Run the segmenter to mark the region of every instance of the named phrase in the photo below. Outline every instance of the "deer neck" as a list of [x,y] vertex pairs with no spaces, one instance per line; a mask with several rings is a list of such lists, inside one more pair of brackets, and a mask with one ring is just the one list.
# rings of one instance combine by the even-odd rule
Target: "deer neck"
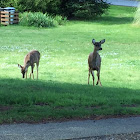
[[93,59],[95,59],[95,61],[98,53],[94,48],[93,55]]
[[92,60],[93,69],[97,69],[96,62],[97,64],[97,57],[98,53],[94,48]]
[[28,62],[26,63],[24,63],[24,69],[26,69],[27,70],[30,65]]

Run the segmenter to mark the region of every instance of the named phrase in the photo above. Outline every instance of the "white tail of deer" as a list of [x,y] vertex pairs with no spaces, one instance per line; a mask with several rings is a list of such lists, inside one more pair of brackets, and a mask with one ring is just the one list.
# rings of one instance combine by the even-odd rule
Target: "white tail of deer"
[[31,70],[30,77],[30,79],[32,74],[34,80],[34,76],[33,71],[35,65],[33,64],[36,63],[37,69],[37,80],[38,78],[38,69],[40,57],[40,55],[39,51],[35,50],[30,51],[25,57],[24,60],[24,66],[20,66],[22,65],[18,64],[18,68],[19,66],[21,68],[21,72],[23,76],[24,79],[25,76],[25,74],[27,79],[27,75],[28,67],[31,66]]
[[101,58],[98,52],[100,50],[102,50],[101,43],[102,45],[105,41],[105,39],[101,40],[100,42],[96,42],[94,38],[92,41],[92,42],[94,46],[94,48],[93,52],[89,54],[88,60],[89,70],[88,79],[88,83],[89,85],[90,72],[92,74],[93,82],[93,87],[94,85],[94,70],[98,71],[97,72],[97,75],[98,79],[96,85],[100,84],[101,87],[102,85],[100,79],[100,74],[101,62]]

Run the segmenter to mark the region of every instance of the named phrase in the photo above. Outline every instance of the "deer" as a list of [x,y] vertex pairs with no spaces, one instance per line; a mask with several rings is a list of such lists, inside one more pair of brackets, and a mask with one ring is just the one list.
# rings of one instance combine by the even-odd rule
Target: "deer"
[[31,74],[34,80],[33,68],[34,70],[35,64],[36,62],[37,72],[37,80],[38,78],[38,69],[39,65],[40,55],[39,51],[35,50],[33,50],[31,51],[25,56],[24,61],[24,66],[20,66],[22,65],[18,64],[18,67],[21,68],[21,72],[23,77],[24,78],[26,74],[26,78],[27,80],[27,75],[28,67],[31,66],[30,80],[31,78]]
[[100,80],[100,76],[101,62],[101,58],[98,52],[100,50],[102,50],[101,43],[102,45],[105,41],[105,39],[101,40],[100,42],[96,42],[94,38],[92,41],[92,42],[94,46],[94,48],[93,52],[89,54],[88,61],[89,70],[88,79],[88,84],[89,86],[90,73],[92,75],[93,81],[93,87],[94,85],[94,71],[97,71],[97,75],[98,79],[96,85],[100,84],[101,87],[102,85]]

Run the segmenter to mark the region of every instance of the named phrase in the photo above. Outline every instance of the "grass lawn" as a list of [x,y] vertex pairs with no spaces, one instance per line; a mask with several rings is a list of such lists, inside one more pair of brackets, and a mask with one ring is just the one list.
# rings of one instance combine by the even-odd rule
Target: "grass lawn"
[[[66,26],[60,26],[56,28],[42,29],[31,27],[14,26],[0,27],[0,105],[0,123],[27,122],[39,122],[51,120],[69,119],[78,118],[95,118],[100,116],[135,115],[140,115],[140,36],[140,28],[136,27],[132,25],[135,8],[126,7],[111,6],[107,15],[103,15],[103,17],[94,21],[69,21]],[[103,49],[100,53],[102,58],[101,75],[101,80],[103,87],[98,86],[92,87],[92,79],[90,79],[90,85],[87,85],[88,75],[88,67],[87,60],[89,53],[93,51],[93,46],[91,42],[93,38],[99,41],[105,37],[106,41],[103,45]],[[24,56],[32,49],[36,49],[40,51],[41,55],[39,71],[39,80],[23,79],[17,64],[23,65]],[[36,79],[36,67],[34,73]],[[27,76],[29,77],[30,68]]]

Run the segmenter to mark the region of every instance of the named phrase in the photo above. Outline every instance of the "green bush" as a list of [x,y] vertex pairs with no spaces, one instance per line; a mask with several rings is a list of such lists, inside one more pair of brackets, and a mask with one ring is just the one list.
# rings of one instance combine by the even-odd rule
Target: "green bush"
[[35,13],[31,12],[24,12],[24,13],[20,15],[20,25],[27,26],[43,27],[53,27],[64,24],[66,23],[66,19],[64,18],[63,20],[62,16],[56,16],[52,17],[54,16],[49,16],[48,14],[44,14],[40,12],[33,12]]
[[59,16],[61,15],[56,15],[55,17],[54,15],[54,20],[57,21],[58,25],[65,25],[67,21],[67,18],[65,17]]

